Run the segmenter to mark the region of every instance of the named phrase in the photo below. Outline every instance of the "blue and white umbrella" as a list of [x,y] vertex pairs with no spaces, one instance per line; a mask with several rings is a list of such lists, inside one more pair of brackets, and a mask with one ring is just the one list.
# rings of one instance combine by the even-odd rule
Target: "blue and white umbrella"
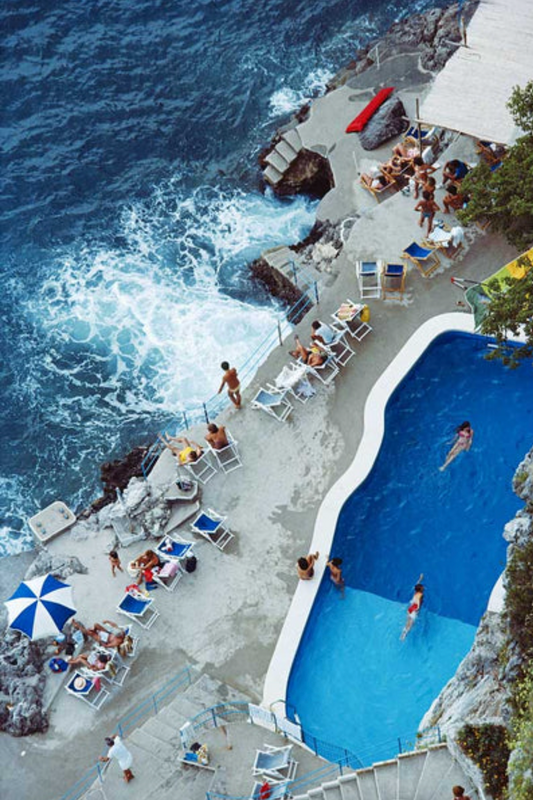
[[19,630],[32,639],[55,635],[61,630],[68,619],[76,613],[72,598],[72,587],[50,575],[44,575],[21,583],[13,595],[5,602],[8,612],[8,627]]

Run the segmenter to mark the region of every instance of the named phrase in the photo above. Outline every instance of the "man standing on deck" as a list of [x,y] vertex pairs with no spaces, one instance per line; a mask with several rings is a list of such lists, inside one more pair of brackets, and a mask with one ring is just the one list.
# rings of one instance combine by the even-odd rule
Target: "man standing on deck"
[[221,363],[221,367],[224,372],[223,378],[218,393],[221,393],[226,384],[227,387],[228,396],[237,409],[241,407],[240,382],[235,368],[231,368],[228,362],[225,361]]

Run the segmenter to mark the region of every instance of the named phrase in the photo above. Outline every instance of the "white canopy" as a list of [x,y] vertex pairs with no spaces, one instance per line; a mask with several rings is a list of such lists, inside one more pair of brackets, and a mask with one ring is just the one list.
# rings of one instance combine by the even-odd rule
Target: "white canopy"
[[480,0],[480,4],[467,29],[467,46],[460,46],[437,76],[433,85],[421,107],[420,118],[424,123],[462,132],[477,138],[503,144],[511,144],[521,134],[514,124],[506,105],[514,86],[524,87],[533,77],[533,0]]

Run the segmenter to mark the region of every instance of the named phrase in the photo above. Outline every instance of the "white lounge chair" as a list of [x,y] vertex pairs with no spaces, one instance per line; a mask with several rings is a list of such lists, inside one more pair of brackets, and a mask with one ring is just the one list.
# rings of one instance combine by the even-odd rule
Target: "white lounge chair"
[[348,298],[336,312],[332,316],[335,322],[343,326],[350,335],[358,341],[361,341],[366,335],[372,331],[372,327],[366,322],[362,321],[360,317],[364,307],[363,303],[356,303]]
[[96,645],[91,651],[96,654],[103,653],[110,657],[105,669],[96,671],[80,666],[79,671],[84,677],[92,679],[96,677],[99,677],[115,685],[122,686],[131,668],[126,666],[121,657],[116,649],[106,648],[100,645]]
[[160,559],[168,561],[174,561],[181,562],[190,556],[194,555],[194,543],[186,541],[178,537],[167,535],[160,541],[154,551]]
[[311,367],[312,366],[307,366],[308,373],[318,378],[324,385],[328,385],[333,382],[339,372],[339,368],[333,355],[334,354],[329,354],[325,361],[322,364]]
[[374,298],[379,298],[381,293],[380,279],[381,261],[362,261],[356,260],[356,275],[361,299]]
[[233,437],[228,429],[226,429],[226,433],[228,441],[228,445],[220,449],[216,449],[208,445],[210,452],[215,459],[218,465],[223,472],[227,474],[243,466],[238,449],[238,443]]
[[204,537],[220,550],[224,549],[234,536],[224,525],[226,517],[220,515],[212,509],[208,509],[207,512],[201,512],[191,526],[192,531]]
[[194,477],[204,485],[215,475],[217,471],[215,465],[214,467],[211,461],[209,451],[205,450],[199,458],[195,461],[188,462],[183,465]]
[[163,563],[163,565],[152,570],[153,581],[164,588],[167,592],[173,592],[182,578],[184,573],[179,560],[168,560]]
[[304,404],[317,393],[309,381],[305,364],[297,364],[293,362],[284,366],[282,370],[275,380],[275,385],[267,384],[268,390],[274,393],[281,391],[288,391],[290,395]]
[[70,694],[86,703],[96,710],[100,709],[109,696],[109,692],[101,686],[98,688],[94,683],[92,678],[88,678],[80,674],[81,673],[77,671],[73,673],[64,689]]
[[292,745],[277,747],[265,744],[265,750],[257,750],[254,764],[252,768],[253,775],[260,775],[269,776],[275,779],[284,780],[293,780],[295,776],[297,768],[297,762],[291,759]]
[[280,422],[284,422],[290,414],[293,408],[287,397],[289,390],[277,391],[261,389],[259,391],[251,402],[251,408],[260,409]]
[[327,349],[333,356],[337,365],[341,367],[345,366],[355,354],[355,351],[351,348],[346,339],[346,329],[335,322],[332,327],[335,331],[335,338],[327,347]]
[[145,629],[149,629],[159,616],[159,612],[153,604],[153,598],[145,598],[126,592],[120,603],[117,607],[118,612],[127,616]]

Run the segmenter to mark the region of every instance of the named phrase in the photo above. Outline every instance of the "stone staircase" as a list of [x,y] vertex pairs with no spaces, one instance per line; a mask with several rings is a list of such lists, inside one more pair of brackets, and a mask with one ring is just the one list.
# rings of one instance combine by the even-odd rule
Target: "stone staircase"
[[[205,709],[221,703],[248,702],[248,698],[227,685],[202,673],[183,693],[175,697],[154,716],[150,717],[141,725],[125,736],[124,741],[133,756],[132,770],[136,778],[128,785],[123,780],[121,771],[116,763],[109,763],[101,791],[97,782],[89,791],[91,798],[100,796],[117,800],[204,800],[209,789],[217,790],[217,768],[207,769],[181,764],[178,759],[182,752],[179,729],[185,722]],[[204,734],[199,734],[199,739],[205,739]]]
[[310,789],[307,793],[297,795],[293,800],[438,800],[451,796],[452,785],[462,785],[472,800],[479,800],[479,796],[462,769],[450,753],[445,743],[403,754],[394,759],[377,763],[369,768],[361,769],[332,781],[324,783],[321,787]]
[[296,158],[303,146],[300,136],[296,129],[290,129],[283,133],[280,140],[265,158],[267,165],[263,172],[264,179],[272,186],[277,185],[282,178],[289,167]]

